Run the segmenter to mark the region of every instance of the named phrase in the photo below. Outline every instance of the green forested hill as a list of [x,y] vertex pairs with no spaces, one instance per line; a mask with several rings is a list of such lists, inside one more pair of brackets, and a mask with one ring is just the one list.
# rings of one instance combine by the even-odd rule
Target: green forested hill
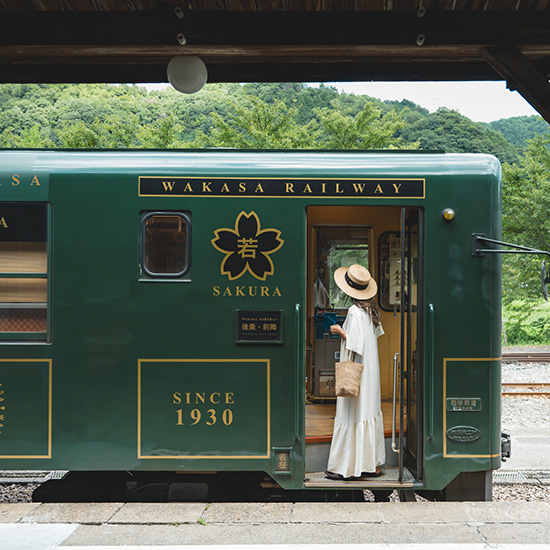
[[[351,146],[344,140],[327,139],[327,132],[353,133],[365,131],[365,127],[385,118],[384,124],[396,121],[394,141],[379,146],[419,147],[428,150],[444,150],[448,152],[485,152],[495,154],[504,162],[516,162],[528,139],[548,131],[548,125],[539,117],[516,117],[487,124],[475,123],[454,111],[442,109],[432,113],[408,100],[383,102],[367,96],[340,93],[335,88],[326,86],[312,87],[295,83],[274,83],[270,84],[211,84],[195,95],[182,95],[170,88],[149,92],[144,88],[132,85],[68,85],[8,84],[0,85],[0,147],[194,147],[215,145],[211,138],[217,125],[231,119],[233,125],[251,123],[231,116],[239,106],[246,106],[250,120],[263,108],[264,119],[255,121],[259,132],[267,116],[271,129],[282,116],[296,134],[295,139],[280,142],[280,146],[328,147]],[[370,111],[363,124],[363,130],[349,126],[359,113],[365,113],[366,105]],[[352,146],[377,146],[375,142],[358,137]],[[301,142],[306,134],[310,136],[309,141]],[[329,128],[336,120],[338,129]]]
[[521,117],[514,117],[503,119],[486,124],[485,126],[492,130],[500,132],[508,142],[520,148],[525,148],[528,141],[539,135],[550,134],[550,125],[539,116],[523,116]]
[[489,129],[478,123],[474,122],[454,111],[443,108],[406,126],[402,132],[402,136],[408,141],[419,140],[421,149],[436,149],[448,152],[480,152],[493,154],[503,162],[511,163],[519,161],[519,149],[508,142],[500,132]]

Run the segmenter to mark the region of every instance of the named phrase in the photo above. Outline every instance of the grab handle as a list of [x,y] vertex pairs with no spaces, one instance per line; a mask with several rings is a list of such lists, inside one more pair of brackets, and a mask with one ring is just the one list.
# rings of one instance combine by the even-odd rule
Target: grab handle
[[400,353],[398,352],[394,354],[393,363],[393,397],[392,420],[392,443],[391,447],[394,452],[398,453],[401,451],[396,448],[395,427],[396,429],[396,398],[397,376],[397,366],[399,361]]
[[428,392],[428,402],[427,406],[428,422],[428,430],[427,439],[432,441],[433,435],[433,423],[434,415],[433,411],[434,405],[434,346],[435,316],[434,305],[429,303],[428,308],[428,319],[427,342],[427,347],[428,351],[427,356]]
[[295,439],[299,441],[300,439],[300,430],[301,412],[302,406],[300,393],[302,373],[301,372],[301,346],[300,344],[301,340],[300,336],[301,331],[300,318],[300,304],[296,304],[295,307],[295,347],[295,385],[296,389],[295,400]]

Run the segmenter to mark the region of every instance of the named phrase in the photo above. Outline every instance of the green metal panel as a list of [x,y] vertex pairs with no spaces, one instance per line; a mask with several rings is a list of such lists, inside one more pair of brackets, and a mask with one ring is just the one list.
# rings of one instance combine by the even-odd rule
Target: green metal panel
[[52,422],[51,409],[52,387],[52,364],[50,360],[0,359],[0,459],[20,460],[31,459],[51,459],[51,432]]
[[[5,150],[1,151],[2,159],[0,166],[0,192],[1,200],[26,201],[47,201],[49,175],[52,169],[51,165],[42,167],[39,158],[42,154],[40,151],[21,151]],[[49,158],[55,161],[54,157],[50,154]]]
[[174,458],[178,459],[239,458],[271,458],[270,427],[271,398],[270,377],[270,360],[214,359],[179,359],[175,360],[143,360],[138,364],[138,457],[145,459]]

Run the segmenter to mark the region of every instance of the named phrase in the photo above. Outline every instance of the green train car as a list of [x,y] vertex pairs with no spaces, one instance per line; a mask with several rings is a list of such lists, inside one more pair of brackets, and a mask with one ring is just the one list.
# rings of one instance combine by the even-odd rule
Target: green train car
[[[362,500],[366,488],[382,501],[394,489],[406,500],[417,493],[439,500],[490,500],[492,472],[501,465],[500,310],[500,255],[476,253],[475,234],[499,240],[501,228],[500,165],[493,156],[406,152],[110,151],[24,151],[0,150],[0,469],[70,472],[41,486],[34,495],[37,500],[258,499]],[[349,306],[331,282],[334,268],[355,263],[366,265],[379,283],[378,299],[385,333],[378,341],[388,460],[382,476],[364,481],[337,481],[324,478],[334,415],[334,364],[338,359],[338,343],[326,328],[331,314],[341,323]]]

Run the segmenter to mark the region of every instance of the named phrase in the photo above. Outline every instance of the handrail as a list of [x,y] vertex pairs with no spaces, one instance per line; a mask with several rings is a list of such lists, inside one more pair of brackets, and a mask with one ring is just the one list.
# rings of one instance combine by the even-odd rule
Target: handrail
[[300,398],[301,378],[301,343],[300,334],[301,330],[300,321],[300,304],[295,304],[295,322],[296,326],[295,341],[295,383],[296,387],[295,402],[295,439],[299,441],[300,439],[300,427],[302,403]]
[[427,367],[426,371],[429,377],[428,400],[427,408],[428,420],[428,430],[427,439],[431,441],[433,439],[434,401],[434,356],[434,347],[435,317],[434,304],[428,304],[427,351]]
[[[550,252],[528,247],[505,242],[494,239],[488,238],[483,234],[479,233],[472,234],[471,251],[472,256],[482,256],[487,253],[512,254],[523,254],[546,255],[550,257]],[[482,249],[476,248],[478,242],[482,241],[491,244],[496,244],[502,246],[506,246],[514,249],[515,250],[488,249]]]
[[392,420],[392,443],[391,447],[394,452],[399,453],[401,450],[396,448],[395,434],[396,414],[396,393],[397,375],[397,371],[398,357],[400,357],[400,353],[398,352],[394,354],[393,365],[394,363],[393,378],[393,397]]

